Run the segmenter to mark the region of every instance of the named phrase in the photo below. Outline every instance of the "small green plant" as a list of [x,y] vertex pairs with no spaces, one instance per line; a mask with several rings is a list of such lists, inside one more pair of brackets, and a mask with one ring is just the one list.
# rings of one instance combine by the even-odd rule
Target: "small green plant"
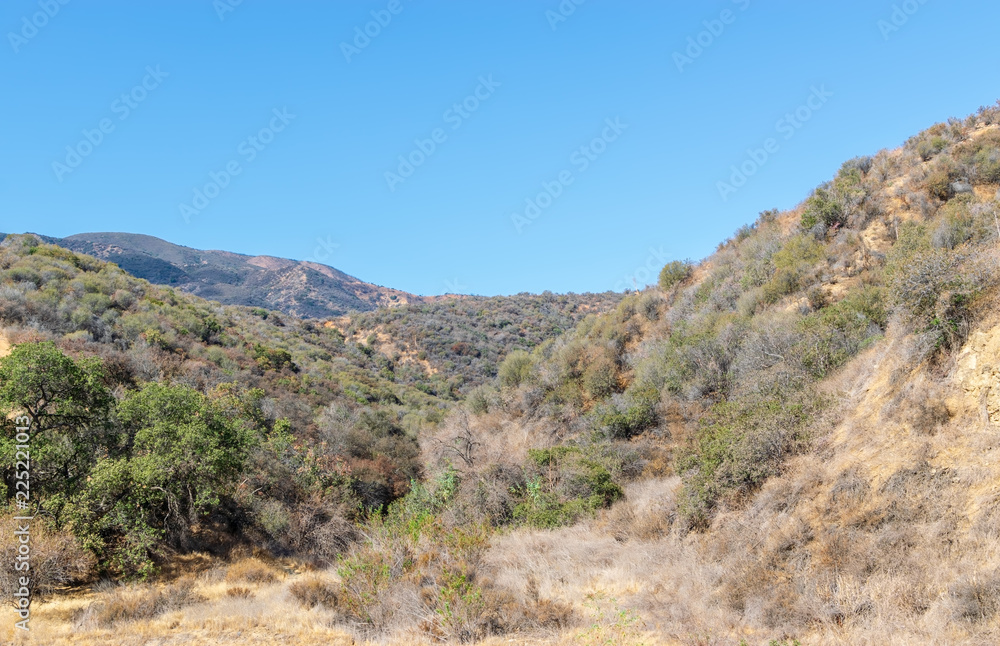
[[[375,626],[376,620],[371,609],[381,604],[381,596],[388,590],[393,578],[392,555],[380,550],[367,549],[340,559],[337,568],[337,572],[341,579],[341,589],[338,595],[338,605],[351,616],[369,626]],[[412,562],[407,561],[402,564],[404,571],[412,567]]]
[[[702,421],[695,440],[678,459],[677,471],[683,474],[684,485],[680,507],[682,513],[694,528],[707,527],[716,504],[723,500],[739,501],[760,487],[766,479],[778,473],[785,458],[803,448],[806,440],[805,431],[813,410],[804,404],[791,401],[790,393],[784,393],[781,399],[753,399],[741,402],[729,401],[716,404]],[[819,406],[813,399],[810,406]],[[800,396],[805,402],[811,399]]]
[[641,627],[643,622],[640,616],[633,610],[621,607],[616,599],[607,597],[602,594],[593,593],[588,595],[584,605],[592,614],[592,621],[589,627],[576,637],[581,643],[590,646],[643,646]]

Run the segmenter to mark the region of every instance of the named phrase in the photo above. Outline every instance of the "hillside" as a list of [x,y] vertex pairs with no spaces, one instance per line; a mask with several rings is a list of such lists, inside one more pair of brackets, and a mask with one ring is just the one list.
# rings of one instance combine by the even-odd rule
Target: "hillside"
[[[316,324],[212,304],[138,281],[112,266],[16,235],[0,242],[0,314],[12,352],[0,362],[0,404],[8,414],[36,406],[38,387],[60,395],[55,407],[38,415],[47,460],[64,459],[70,477],[51,476],[42,505],[52,516],[38,554],[68,565],[49,577],[49,585],[76,581],[82,594],[54,596],[36,609],[48,643],[125,644],[135,635],[168,643],[393,643],[774,644],[996,643],[1000,635],[1000,457],[996,424],[1000,422],[1000,105],[920,132],[900,148],[853,159],[791,211],[764,211],[699,264],[670,263],[657,286],[619,300],[544,296],[395,307]],[[208,472],[192,469],[157,438],[183,428],[180,438],[218,460]],[[93,432],[77,436],[61,416],[71,416]],[[98,574],[131,583],[92,585]],[[13,557],[10,532],[0,542]]]
[[49,243],[115,263],[134,276],[228,305],[240,305],[277,310],[298,317],[323,318],[343,315],[351,311],[367,311],[382,307],[436,300],[367,283],[320,263],[263,256],[249,256],[223,251],[204,251],[173,244],[151,236],[122,233],[84,233],[63,238],[39,237]]

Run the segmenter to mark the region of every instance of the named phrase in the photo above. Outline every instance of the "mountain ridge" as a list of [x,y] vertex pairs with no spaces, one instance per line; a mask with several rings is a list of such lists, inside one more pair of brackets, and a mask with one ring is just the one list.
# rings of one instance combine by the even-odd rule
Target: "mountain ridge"
[[370,311],[383,307],[433,302],[460,295],[422,296],[366,282],[337,269],[317,262],[296,260],[267,255],[251,255],[222,250],[203,250],[176,244],[150,235],[118,232],[91,232],[71,235],[63,238],[33,234],[48,243],[114,263],[137,277],[224,304],[267,308],[303,318],[328,318],[341,316],[354,311]]

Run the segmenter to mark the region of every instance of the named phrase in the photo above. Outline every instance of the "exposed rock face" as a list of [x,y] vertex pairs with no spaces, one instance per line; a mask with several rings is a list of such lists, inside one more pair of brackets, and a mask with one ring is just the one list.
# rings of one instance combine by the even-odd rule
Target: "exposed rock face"
[[985,421],[995,424],[1000,424],[1000,326],[974,333],[956,359],[954,377],[955,383],[961,386],[967,396],[966,407],[977,407]]

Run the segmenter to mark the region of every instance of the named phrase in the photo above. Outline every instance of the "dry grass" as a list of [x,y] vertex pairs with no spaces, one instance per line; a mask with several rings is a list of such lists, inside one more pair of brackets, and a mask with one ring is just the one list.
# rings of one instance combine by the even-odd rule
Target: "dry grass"
[[141,620],[147,620],[169,612],[180,609],[198,602],[201,598],[194,590],[194,578],[186,577],[166,586],[137,585],[116,587],[93,602],[78,616],[77,625],[82,627],[112,628],[124,624]]
[[255,593],[249,588],[241,586],[228,587],[225,594],[229,597],[247,599],[255,597]]
[[[913,359],[920,354],[911,339],[890,335],[888,342],[868,351],[824,387],[842,401],[840,419],[822,420],[812,453],[791,459],[781,477],[771,479],[746,506],[720,511],[707,533],[686,535],[675,525],[676,480],[649,480],[629,485],[624,500],[593,522],[552,532],[516,531],[497,541],[488,556],[502,573],[497,582],[514,588],[534,579],[541,594],[573,604],[582,613],[589,594],[614,598],[648,630],[688,643],[737,643],[743,635],[753,644],[788,636],[813,644],[995,644],[1000,633],[1000,550],[996,541],[1000,533],[1000,443],[981,412],[981,374],[995,375],[990,343],[978,339],[979,355],[966,356],[946,373],[935,376]],[[1000,327],[988,331],[990,339],[1000,339]]]
[[[33,522],[31,526],[31,571],[29,588],[34,599],[50,594],[62,586],[86,580],[93,576],[96,561],[90,553],[80,548],[70,534],[48,531],[41,522]],[[6,514],[0,521],[0,562],[13,564],[19,548],[18,537],[14,535],[18,525]],[[0,596],[10,597],[20,588],[19,579],[25,574],[9,566],[0,569]]]
[[230,583],[244,583],[260,585],[273,584],[285,575],[273,566],[256,557],[252,557],[238,561],[227,568],[226,575],[226,581]]
[[337,608],[338,596],[338,586],[332,581],[318,575],[309,575],[290,583],[289,592],[293,598],[307,608],[311,609],[317,606],[321,606],[332,609]]

